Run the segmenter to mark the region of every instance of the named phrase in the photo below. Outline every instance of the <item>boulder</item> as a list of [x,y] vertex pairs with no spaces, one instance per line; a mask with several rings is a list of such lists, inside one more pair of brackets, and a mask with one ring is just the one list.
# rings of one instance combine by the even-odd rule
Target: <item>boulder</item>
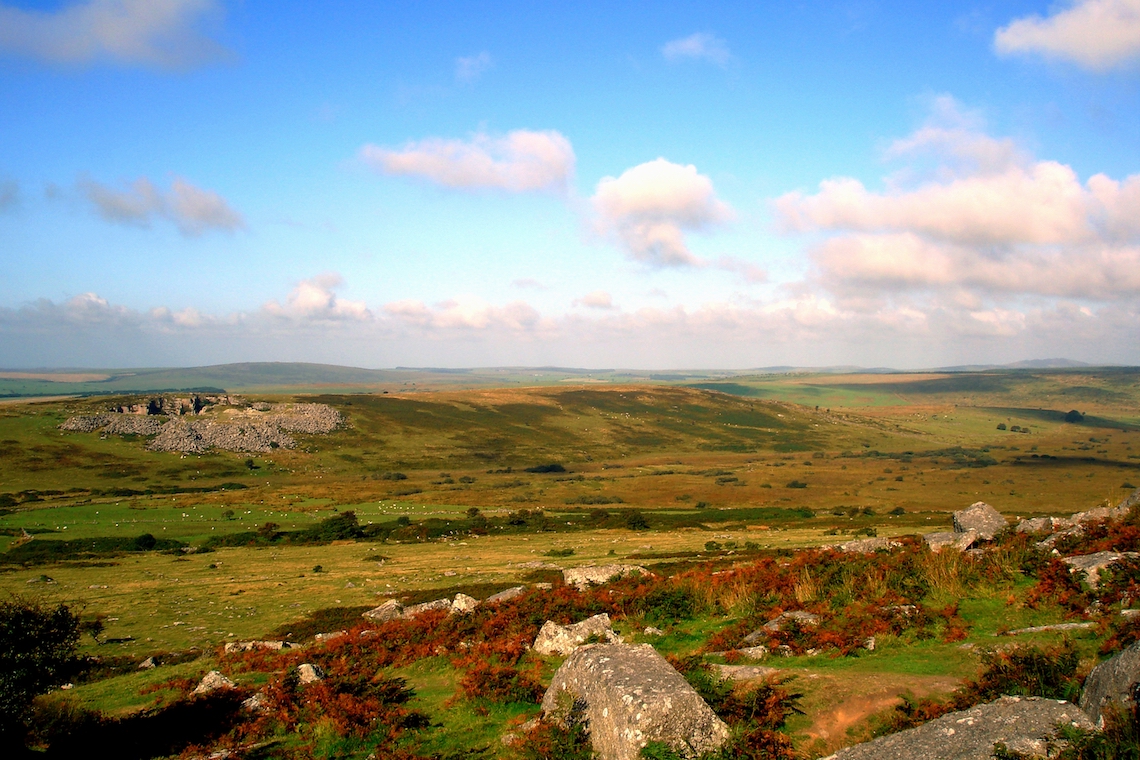
[[156,668],[158,663],[154,657],[150,656],[143,661],[139,664],[138,669],[151,669]]
[[191,693],[192,696],[203,695],[224,689],[231,689],[235,687],[235,683],[226,677],[218,671],[214,670],[207,673],[196,687]]
[[390,599],[378,606],[363,613],[362,616],[374,622],[381,623],[400,618],[404,611],[404,607],[398,600]]
[[279,651],[287,646],[286,641],[258,640],[249,641],[227,642],[224,646],[224,652],[228,654],[258,650],[273,651]]
[[925,534],[923,538],[928,548],[935,553],[947,548],[960,552],[967,550],[979,538],[975,532],[937,532]]
[[846,553],[861,553],[870,554],[879,551],[887,551],[901,546],[901,543],[884,537],[870,537],[872,538],[857,539],[838,545],[839,550]]
[[1121,708],[1130,709],[1134,703],[1134,689],[1140,682],[1140,642],[1097,665],[1085,680],[1080,702],[1081,707],[1097,725],[1103,725],[1104,710],[1109,704],[1114,704]]
[[300,684],[305,685],[321,681],[325,678],[325,673],[320,666],[310,663],[301,663],[297,668],[298,680]]
[[659,637],[664,635],[664,631],[656,627],[652,626],[647,626],[643,631],[643,635]]
[[743,665],[711,664],[711,668],[720,678],[735,681],[750,681],[768,678],[779,673],[779,669],[768,667]]
[[584,647],[572,654],[556,673],[542,703],[544,717],[563,724],[575,720],[585,720],[594,751],[600,760],[636,760],[648,742],[662,742],[684,757],[689,758],[721,748],[730,738],[729,730],[685,679],[650,645],[603,644]]
[[484,603],[491,604],[497,604],[517,598],[525,593],[527,587],[521,586],[516,586],[511,588],[506,589],[491,596],[486,599]]
[[580,567],[564,569],[563,573],[565,583],[583,591],[591,585],[601,585],[616,579],[636,574],[648,576],[654,575],[645,568],[635,565],[628,565],[613,564],[609,565]]
[[332,641],[349,635],[346,630],[339,630],[341,631],[319,633],[314,635],[314,641],[319,643]]
[[1019,521],[1014,530],[1019,533],[1029,534],[1048,533],[1072,527],[1071,521],[1065,518],[1043,517],[1029,518]]
[[1122,552],[1124,553],[1104,551],[1086,555],[1079,555],[1063,558],[1062,561],[1070,567],[1070,573],[1080,572],[1084,574],[1084,580],[1090,587],[1095,589],[1099,584],[1101,570],[1123,559],[1139,557],[1140,553],[1132,552]]
[[789,624],[794,624],[799,627],[817,627],[821,621],[821,617],[817,614],[799,610],[794,610],[783,613],[763,626],[763,630],[769,632],[778,632],[785,626]]
[[451,611],[452,603],[450,599],[438,599],[432,601],[414,605],[404,608],[401,617],[407,619],[415,617],[426,612],[435,611]]
[[470,612],[476,608],[480,603],[477,599],[462,593],[457,593],[452,602],[450,612],[452,614],[465,614]]
[[766,658],[768,655],[768,651],[767,647],[760,645],[748,646],[734,650],[747,659],[758,660]]
[[840,750],[824,760],[911,760],[916,757],[925,760],[973,760],[992,757],[994,745],[1000,741],[1011,751],[1042,756],[1046,755],[1046,744],[1058,724],[1070,724],[1083,728],[1093,728],[1093,721],[1077,706],[1065,701],[1039,698],[1006,696],[992,702],[948,714],[920,726]]
[[244,700],[241,704],[242,708],[251,712],[262,712],[268,709],[268,699],[264,692],[258,692]]
[[610,618],[606,612],[567,626],[563,626],[548,620],[540,630],[533,646],[534,651],[544,655],[568,655],[588,640],[592,635],[610,642],[620,641],[620,637],[612,630]]
[[999,531],[1006,527],[1006,520],[996,509],[984,502],[978,501],[965,510],[953,512],[953,523],[955,532],[961,533],[976,532],[978,538],[985,540],[992,540]]

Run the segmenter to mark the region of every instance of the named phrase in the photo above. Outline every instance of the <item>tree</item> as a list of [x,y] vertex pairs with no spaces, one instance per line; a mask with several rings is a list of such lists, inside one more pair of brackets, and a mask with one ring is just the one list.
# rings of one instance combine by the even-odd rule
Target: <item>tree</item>
[[1079,423],[1083,419],[1083,415],[1079,411],[1074,409],[1065,414],[1064,421],[1068,423]]
[[0,603],[0,746],[22,746],[33,698],[68,681],[76,672],[80,661],[75,652],[81,632],[79,618],[64,603],[52,608],[22,597],[13,597]]

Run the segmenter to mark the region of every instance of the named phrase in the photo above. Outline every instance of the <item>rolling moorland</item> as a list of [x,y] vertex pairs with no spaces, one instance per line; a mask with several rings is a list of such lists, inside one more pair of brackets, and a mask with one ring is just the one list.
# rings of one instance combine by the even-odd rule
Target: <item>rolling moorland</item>
[[[825,641],[772,641],[791,656],[765,660],[781,674],[769,689],[787,709],[767,727],[802,756],[819,756],[897,724],[898,705],[950,694],[977,675],[998,632],[1069,620],[1096,620],[1071,595],[1043,591],[1046,561],[1025,542],[1003,544],[1002,562],[978,567],[960,556],[932,555],[908,538],[898,560],[845,559],[821,549],[859,536],[906,537],[949,528],[951,512],[984,500],[1010,519],[1065,515],[1121,501],[1140,485],[1140,370],[1123,368],[892,374],[712,373],[643,375],[517,370],[470,373],[347,370],[327,375],[308,366],[241,367],[125,375],[109,371],[1,379],[3,393],[71,396],[0,404],[0,590],[73,607],[95,625],[80,651],[96,661],[74,684],[40,699],[44,727],[32,742],[50,752],[69,720],[95,735],[175,714],[204,673],[219,668],[247,690],[270,686],[300,657],[352,660],[392,689],[383,717],[343,726],[312,705],[254,729],[217,720],[218,732],[135,752],[140,758],[222,741],[247,756],[365,757],[381,746],[415,757],[522,757],[535,746],[504,746],[499,737],[537,714],[542,692],[560,661],[518,648],[548,617],[564,624],[606,610],[625,639],[642,642],[647,624],[663,630],[652,644],[692,674],[733,648],[733,635],[794,605],[846,610],[847,625]],[[243,393],[244,403],[329,405],[345,422],[328,435],[294,434],[296,446],[261,451],[152,452],[146,435],[60,430],[70,416],[100,414],[158,391]],[[356,632],[341,642],[314,643],[314,634],[359,629],[361,613],[391,598],[410,604],[466,593],[478,599],[520,584],[530,588],[507,620],[419,618],[387,631],[385,640],[418,639],[425,645],[366,652]],[[1073,649],[1078,681],[1120,631],[1101,621],[1086,630],[1023,635],[1018,642]],[[561,568],[608,563],[637,564],[656,574],[581,593],[562,586]],[[870,595],[923,609],[922,621],[880,630],[866,620]],[[276,654],[224,654],[224,643],[277,638],[309,646]],[[458,643],[502,669],[488,674]],[[873,652],[860,645],[869,630],[877,640]],[[161,666],[139,670],[148,657]]]

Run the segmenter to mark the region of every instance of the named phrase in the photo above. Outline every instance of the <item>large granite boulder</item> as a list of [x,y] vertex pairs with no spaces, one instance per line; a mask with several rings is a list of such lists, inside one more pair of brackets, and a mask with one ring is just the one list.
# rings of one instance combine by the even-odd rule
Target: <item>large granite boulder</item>
[[1085,555],[1079,555],[1063,558],[1062,562],[1069,566],[1071,573],[1083,573],[1085,582],[1092,588],[1097,588],[1100,580],[1100,572],[1105,568],[1124,559],[1140,557],[1137,552],[1122,552],[1103,551]]
[[858,553],[871,554],[880,551],[888,551],[901,546],[903,544],[884,537],[869,537],[871,538],[856,539],[837,545],[839,550],[846,553]]
[[450,613],[455,614],[465,614],[474,610],[480,603],[477,599],[462,593],[457,593],[451,603]]
[[999,742],[1012,751],[1045,757],[1047,741],[1059,724],[1070,724],[1086,729],[1094,727],[1093,721],[1077,706],[1068,702],[1042,698],[1006,696],[992,702],[948,714],[920,726],[840,750],[824,760],[980,760],[992,757],[994,745]]
[[521,586],[515,586],[499,592],[487,598],[484,603],[491,604],[496,604],[512,600],[521,596],[525,593],[527,587]]
[[378,606],[363,613],[362,616],[374,622],[381,623],[401,618],[404,611],[404,607],[402,603],[394,599],[390,599]]
[[1106,707],[1113,703],[1124,709],[1130,709],[1134,703],[1136,686],[1140,685],[1140,643],[1136,643],[1092,669],[1085,681],[1080,701],[1081,708],[1099,725],[1103,724],[1103,714]]
[[684,757],[690,758],[719,749],[730,739],[730,731],[685,679],[650,645],[605,644],[583,647],[569,657],[556,673],[542,703],[544,716],[561,724],[580,718],[586,721],[594,751],[600,760],[637,760],[642,748],[650,742],[662,742]]
[[653,576],[645,567],[634,565],[610,564],[612,565],[578,567],[565,569],[563,573],[565,583],[583,591],[591,585],[601,585],[617,579],[636,574],[647,576]]
[[197,696],[209,694],[217,691],[235,688],[236,684],[219,671],[213,670],[207,673],[191,693],[192,696]]
[[992,540],[999,531],[1006,527],[1006,520],[996,509],[984,502],[974,502],[968,509],[953,512],[953,523],[955,532],[964,533],[974,531],[981,540]]
[[592,637],[609,642],[621,642],[620,638],[612,629],[612,623],[607,613],[601,613],[574,624],[563,626],[549,620],[544,623],[532,647],[538,654],[567,656]]
[[928,548],[934,553],[938,553],[944,549],[949,549],[961,552],[966,551],[978,539],[978,535],[975,531],[961,532],[937,532],[924,534],[923,538]]
[[401,617],[405,619],[410,619],[427,612],[436,611],[445,611],[450,613],[452,609],[452,601],[448,599],[444,598],[409,606],[404,608]]

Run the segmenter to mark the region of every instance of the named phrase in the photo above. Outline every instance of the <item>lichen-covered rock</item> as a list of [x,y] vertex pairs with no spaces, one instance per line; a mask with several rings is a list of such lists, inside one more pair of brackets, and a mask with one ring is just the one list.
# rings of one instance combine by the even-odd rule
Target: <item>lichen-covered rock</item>
[[532,647],[538,654],[567,656],[593,636],[608,642],[620,642],[620,638],[612,629],[612,625],[608,614],[601,613],[574,624],[563,626],[549,620],[544,623]]
[[1139,557],[1140,553],[1132,552],[1119,552],[1103,551],[1085,555],[1079,555],[1063,558],[1062,561],[1069,566],[1072,573],[1083,573],[1085,582],[1092,588],[1098,588],[1101,570],[1123,559]]
[[191,693],[193,696],[208,694],[219,690],[235,688],[235,683],[218,671],[214,670],[207,673]]
[[299,683],[305,685],[318,682],[324,679],[325,675],[324,671],[320,666],[310,663],[303,663],[297,666],[297,674]]
[[1133,704],[1133,690],[1140,682],[1140,643],[1137,643],[1098,665],[1091,671],[1084,684],[1080,701],[1080,706],[1095,723],[1102,724],[1104,711],[1108,705],[1113,704],[1121,708],[1130,709]]
[[636,760],[642,748],[652,741],[663,742],[683,757],[692,757],[720,749],[730,738],[729,729],[679,673],[649,645],[602,644],[582,648],[569,657],[556,673],[542,703],[544,716],[561,724],[576,719],[585,719],[593,748],[600,760]]
[[476,608],[480,603],[477,599],[462,593],[457,593],[452,601],[450,613],[455,614],[465,614],[470,612]]
[[999,531],[1006,527],[1006,520],[996,509],[984,502],[978,501],[965,510],[953,512],[953,523],[955,532],[962,533],[975,532],[978,538],[985,540],[992,540]]
[[1087,729],[1093,727],[1093,722],[1079,707],[1068,702],[1049,699],[1007,697],[962,711],[949,713],[926,724],[841,750],[825,760],[963,760],[979,760],[992,757],[994,745],[1000,741],[1010,750],[1027,754],[1045,756],[1046,743],[1058,724],[1069,724]]
[[838,545],[838,549],[846,553],[863,553],[870,554],[879,551],[887,551],[901,546],[901,543],[884,537],[871,537],[869,538],[857,539]]
[[445,598],[406,607],[403,611],[401,617],[408,619],[415,617],[426,612],[435,611],[445,611],[450,612],[452,607],[452,601]]
[[722,678],[733,681],[748,681],[766,679],[779,673],[778,669],[769,667],[745,665],[714,664],[710,665],[714,672]]
[[381,623],[396,619],[401,617],[404,611],[404,606],[398,600],[390,599],[378,606],[363,613],[362,616],[374,622]]
[[1059,530],[1070,528],[1072,527],[1072,522],[1066,518],[1044,517],[1030,518],[1020,520],[1015,528],[1016,532],[1027,534],[1050,533]]
[[148,657],[139,664],[138,669],[143,670],[156,668],[158,664],[154,656]]
[[610,564],[612,565],[579,567],[565,569],[563,572],[565,583],[583,591],[591,585],[599,585],[607,583],[613,580],[636,574],[647,576],[653,576],[645,567],[633,565]]
[[762,630],[769,632],[778,632],[788,625],[793,624],[801,628],[810,627],[817,627],[821,621],[821,617],[817,614],[801,610],[791,610],[783,613],[763,626]]
[[512,600],[521,596],[526,592],[526,586],[516,586],[504,590],[492,595],[483,602],[489,604],[496,604]]
[[289,646],[284,640],[252,640],[250,641],[228,642],[224,645],[224,651],[226,654],[258,650],[273,651],[278,651]]
[[979,538],[975,532],[937,532],[925,534],[923,538],[927,546],[932,552],[937,553],[945,549],[950,549],[960,552],[967,550]]

